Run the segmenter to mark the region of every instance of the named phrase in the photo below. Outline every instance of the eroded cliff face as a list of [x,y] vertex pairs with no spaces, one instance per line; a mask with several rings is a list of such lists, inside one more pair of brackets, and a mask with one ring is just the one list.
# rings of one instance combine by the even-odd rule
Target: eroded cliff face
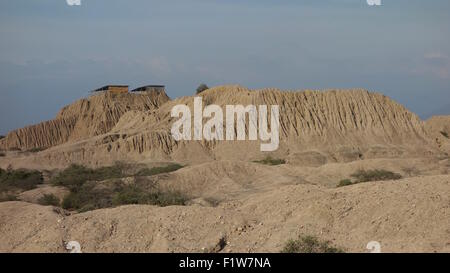
[[[290,163],[319,165],[329,162],[344,162],[372,158],[389,158],[430,155],[439,151],[419,118],[401,105],[381,94],[369,92],[365,90],[337,90],[286,92],[275,89],[252,90],[239,86],[221,86],[202,92],[203,107],[214,103],[225,109],[225,105],[280,105],[280,142],[279,149],[270,155],[287,159]],[[127,95],[113,99],[103,95],[81,100],[62,109],[53,125],[39,125],[11,132],[3,142],[6,147],[18,146],[22,148],[52,146],[67,142],[50,150],[40,153],[31,160],[50,162],[66,165],[72,163],[95,165],[110,164],[118,160],[141,162],[146,161],[174,160],[182,162],[202,162],[210,160],[254,160],[268,155],[260,151],[260,141],[174,141],[170,132],[172,124],[176,119],[170,116],[171,108],[178,104],[188,105],[193,115],[193,96],[170,100],[166,97],[155,97],[144,95]],[[52,128],[45,131],[44,126]]]
[[[429,138],[420,119],[401,105],[383,95],[362,90],[342,90],[285,92],[275,89],[250,90],[240,86],[221,86],[202,92],[203,106],[213,104],[221,105],[223,110],[227,104],[257,105],[280,105],[280,148],[272,154],[286,157],[287,153],[293,161],[315,161],[319,162],[338,161],[350,161],[362,158],[387,157],[395,157],[405,155],[423,154],[432,151]],[[202,161],[205,157],[212,159],[238,159],[249,160],[262,156],[259,141],[189,141],[175,142],[170,136],[170,129],[175,119],[170,117],[171,108],[178,104],[188,104],[193,114],[193,97],[184,97],[166,103],[154,112],[127,112],[110,132],[112,133],[127,133],[127,137],[110,144],[116,152],[127,146],[127,153],[152,154],[157,150],[165,153],[178,160],[192,160],[199,156]],[[185,152],[190,149],[196,149],[195,153]]]
[[5,138],[0,140],[0,149],[11,150],[21,149],[26,150],[34,148],[39,148],[50,147],[61,144],[67,141],[70,135],[73,131],[77,120],[74,116],[66,119],[56,119],[40,123],[39,124],[26,127],[10,132]]
[[144,111],[156,109],[161,105],[169,100],[168,96],[164,93],[148,92],[150,93],[130,94],[118,94],[116,95],[105,93],[96,94],[88,98],[81,99],[72,104],[67,106],[60,110],[55,119],[16,130],[9,133],[4,139],[0,140],[0,148],[5,150],[14,149],[28,150],[35,148],[48,148],[71,141],[77,141],[106,133],[113,128],[123,114],[132,110]]

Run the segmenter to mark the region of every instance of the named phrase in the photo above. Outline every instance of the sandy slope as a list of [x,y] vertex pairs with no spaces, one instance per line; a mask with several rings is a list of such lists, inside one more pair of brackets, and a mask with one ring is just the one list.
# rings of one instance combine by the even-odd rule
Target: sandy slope
[[277,190],[258,192],[239,197],[235,200],[222,203],[217,207],[204,207],[197,205],[182,207],[126,206],[110,209],[104,209],[79,214],[67,215],[53,208],[20,202],[0,203],[0,252],[43,251],[64,252],[63,243],[72,240],[79,241],[85,252],[149,252],[186,251],[191,252],[218,251],[217,245],[221,238],[226,238],[227,244],[221,252],[258,252],[263,251],[278,252],[287,240],[301,234],[310,234],[329,240],[351,252],[364,252],[367,243],[374,240],[380,242],[384,252],[450,252],[450,175],[411,178],[395,181],[367,183],[336,189],[306,184],[280,186]]

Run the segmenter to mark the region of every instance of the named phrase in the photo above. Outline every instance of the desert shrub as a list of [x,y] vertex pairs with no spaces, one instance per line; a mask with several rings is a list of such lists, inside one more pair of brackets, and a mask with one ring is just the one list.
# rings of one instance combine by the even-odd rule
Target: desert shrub
[[449,138],[449,136],[447,132],[443,131],[440,132],[444,137]]
[[6,156],[4,152],[0,152],[0,157],[2,157]]
[[0,192],[21,190],[24,191],[34,189],[38,185],[43,183],[43,178],[42,173],[38,171],[22,169],[16,170],[9,169],[7,170],[0,169]]
[[283,159],[275,159],[269,156],[265,158],[265,159],[253,162],[267,165],[271,165],[271,166],[284,164],[287,162]]
[[204,91],[210,88],[206,85],[207,84],[202,83],[197,87],[196,92],[196,94],[199,94]]
[[281,253],[341,253],[345,252],[342,249],[332,246],[330,241],[321,241],[317,238],[312,236],[301,236],[296,240],[289,240],[284,247]]
[[[117,164],[111,167],[102,167],[97,169],[93,169],[78,165],[72,165],[61,172],[51,179],[52,184],[67,187],[71,192],[62,200],[62,208],[81,211],[85,211],[127,204],[150,204],[162,206],[173,205],[183,205],[187,199],[179,193],[155,191],[156,190],[146,191],[136,186],[125,186],[120,180],[116,181],[106,181],[106,183],[99,184],[97,181],[102,181],[121,178],[129,176],[125,171],[125,165]],[[176,164],[171,164],[166,166],[140,170],[135,176],[149,176],[161,173],[165,173],[177,170],[184,166]]]
[[36,153],[46,150],[46,148],[42,147],[34,147],[36,148],[31,148],[31,149],[24,151],[27,152],[32,153]]
[[218,199],[211,197],[208,197],[204,198],[205,201],[209,203],[212,207],[216,207],[220,205],[221,201]]
[[393,180],[397,180],[402,178],[401,174],[394,173],[390,171],[378,169],[374,169],[376,170],[359,170],[353,174],[351,176],[355,178],[357,183],[375,181]]
[[40,199],[39,197],[38,202],[40,205],[49,206],[59,206],[60,202],[59,198],[57,197],[53,194],[44,194]]
[[101,181],[114,178],[119,178],[124,177],[124,175],[121,167],[117,166],[117,165],[109,167],[102,167],[97,169],[93,169],[89,168],[79,165],[73,164],[51,179],[51,183],[55,185],[67,187],[72,191],[77,191],[85,182],[90,181]]
[[142,169],[135,174],[135,176],[150,176],[163,173],[167,173],[175,171],[179,169],[183,168],[183,166],[178,164],[169,164],[169,165],[161,167],[155,167],[150,169],[148,168]]
[[179,205],[185,205],[187,198],[181,194],[176,192],[168,192],[156,191],[146,192],[138,187],[134,186],[127,186],[122,188],[119,192],[115,194],[113,201],[113,205],[116,206],[130,204],[142,204],[162,206]]
[[126,185],[119,185],[117,184],[111,187],[96,187],[95,182],[90,182],[83,185],[76,191],[71,191],[70,194],[63,199],[62,206],[65,209],[77,210],[81,212],[98,209],[130,204],[145,204],[162,206],[177,205],[184,205],[187,200],[187,198],[181,194],[176,192],[150,191],[146,191],[136,186]]
[[103,208],[112,207],[112,198],[115,188],[96,188],[96,182],[88,182],[75,189],[71,189],[71,192],[63,199],[62,204],[62,208],[72,210],[77,210],[81,212]]
[[337,186],[339,187],[348,186],[353,184],[351,180],[349,179],[344,179],[340,181]]

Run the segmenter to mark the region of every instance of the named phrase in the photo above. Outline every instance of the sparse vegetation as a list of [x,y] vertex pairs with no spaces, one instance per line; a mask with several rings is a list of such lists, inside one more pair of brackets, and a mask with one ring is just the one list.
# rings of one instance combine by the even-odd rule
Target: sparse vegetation
[[207,197],[203,199],[213,207],[217,207],[221,202],[220,200],[212,197]]
[[402,178],[401,174],[394,173],[390,171],[380,169],[377,169],[373,170],[359,170],[353,174],[351,176],[355,178],[357,183],[376,181],[393,180],[397,180]]
[[78,190],[86,181],[101,181],[110,179],[121,178],[129,176],[150,176],[163,173],[167,173],[175,171],[183,167],[182,165],[176,164],[170,164],[166,166],[150,168],[145,168],[140,170],[136,173],[131,175],[125,173],[126,166],[118,163],[113,166],[105,167],[94,169],[89,168],[79,165],[74,164],[67,168],[51,179],[51,183],[58,186],[64,186],[74,191]]
[[336,187],[340,187],[352,185],[360,183],[378,181],[394,180],[398,180],[402,178],[402,176],[401,175],[390,171],[378,169],[374,169],[376,170],[359,170],[351,175],[355,180],[353,183],[350,179],[345,179],[340,181]]
[[116,206],[130,204],[144,204],[161,206],[180,205],[185,205],[187,198],[181,194],[176,192],[164,192],[160,191],[146,192],[136,186],[126,186],[121,189],[118,193],[116,193],[113,199],[113,205]]
[[206,85],[207,84],[202,83],[197,87],[196,92],[196,94],[199,94],[204,91],[210,88]]
[[6,170],[0,169],[0,192],[23,191],[34,189],[38,185],[43,183],[43,177],[41,172],[37,171],[23,169],[15,170],[10,169]]
[[169,164],[169,165],[161,167],[155,167],[150,169],[148,168],[142,169],[135,174],[135,176],[150,176],[158,174],[165,173],[173,172],[179,169],[183,168],[183,166],[178,164]]
[[46,148],[42,147],[34,147],[36,148],[32,148],[30,149],[25,151],[25,152],[32,153],[36,153],[46,150]]
[[112,197],[114,192],[118,190],[116,186],[108,187],[97,187],[97,182],[93,181],[89,181],[75,188],[72,187],[70,193],[64,198],[62,202],[62,206],[64,209],[77,210],[81,212],[97,209],[103,208],[112,207]]
[[11,151],[22,151],[20,148],[16,147],[12,147],[7,150]]
[[93,169],[89,168],[79,165],[74,164],[61,172],[56,176],[51,179],[51,183],[58,186],[62,186],[66,187],[70,190],[75,192],[79,190],[84,183],[88,181],[101,181],[109,179],[117,178],[121,178],[125,176],[123,172],[122,167],[118,165],[107,167],[102,167],[97,169]]
[[4,138],[6,137],[4,135],[0,135],[0,140]]
[[445,137],[448,138],[450,138],[448,133],[444,131],[439,132]]
[[289,240],[284,247],[281,253],[345,253],[342,249],[332,246],[331,242],[327,241],[321,241],[317,238],[312,236],[301,236],[296,240]]
[[60,201],[58,197],[57,197],[53,194],[45,194],[40,198],[39,197],[38,202],[40,205],[49,206],[58,206],[60,205]]
[[[55,185],[67,187],[70,191],[69,195],[64,198],[61,205],[65,209],[71,209],[81,211],[86,211],[128,204],[148,204],[161,206],[176,205],[184,205],[187,198],[180,194],[175,192],[166,192],[155,190],[145,190],[135,185],[124,185],[121,180],[111,181],[101,184],[97,181],[102,181],[121,178],[131,176],[124,173],[125,166],[119,164],[109,167],[105,167],[93,169],[78,165],[72,165],[50,180]],[[135,176],[148,176],[175,171],[183,167],[177,164],[171,164],[166,166],[140,170]]]
[[269,156],[262,160],[256,161],[253,162],[267,165],[275,166],[273,165],[276,165],[286,164],[286,161],[283,159],[275,159]]
[[340,181],[338,185],[338,187],[348,186],[353,184],[353,182],[349,179],[344,179]]
[[62,207],[65,209],[73,209],[81,212],[98,209],[130,204],[144,204],[161,206],[178,205],[184,205],[187,200],[185,196],[175,192],[165,192],[154,190],[150,191],[146,191],[135,185],[125,185],[118,183],[110,187],[105,187],[97,186],[95,182],[88,182],[80,187],[77,191],[71,191],[69,195],[65,197],[62,203]]

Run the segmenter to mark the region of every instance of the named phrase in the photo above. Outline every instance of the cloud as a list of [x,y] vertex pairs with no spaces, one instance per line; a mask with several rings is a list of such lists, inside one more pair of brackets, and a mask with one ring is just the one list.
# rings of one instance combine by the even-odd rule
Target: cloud
[[428,53],[424,55],[425,70],[432,74],[433,74],[438,77],[444,79],[450,79],[450,57],[446,55],[439,52],[431,52],[433,53]]
[[416,75],[421,75],[426,76],[431,75],[440,79],[446,80],[450,79],[450,57],[447,55],[440,52],[430,52],[425,54],[421,59],[417,61],[414,69],[412,69],[412,73]]

